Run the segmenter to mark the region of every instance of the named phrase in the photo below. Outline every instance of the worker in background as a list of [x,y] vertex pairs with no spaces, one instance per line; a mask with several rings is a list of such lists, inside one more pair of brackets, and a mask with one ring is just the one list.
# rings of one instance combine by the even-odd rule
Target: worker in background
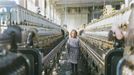
[[118,27],[114,27],[109,31],[108,38],[109,41],[114,41],[114,45],[113,45],[115,49],[119,48],[117,49],[123,49],[124,47],[125,39],[124,41],[125,38],[122,30]]
[[21,43],[21,34],[22,36],[21,32],[21,28],[17,26],[10,26],[2,32],[4,33],[2,34],[8,34],[6,35],[10,36],[10,41],[11,47],[11,51],[16,52],[17,52],[17,47],[18,49],[17,43]]
[[11,43],[10,36],[9,35],[0,33],[0,56],[2,56],[6,55],[11,48]]
[[68,56],[69,54],[68,59],[69,63],[71,63],[72,71],[72,75],[78,75],[77,72],[77,68],[78,64],[77,66],[78,60],[79,56],[78,58],[79,54],[79,50],[80,46],[79,44],[79,40],[77,36],[77,31],[76,30],[72,30],[70,34],[70,37],[67,42]]
[[29,32],[27,39],[27,46],[31,46],[32,48],[33,44],[34,46],[33,39],[35,36],[34,32]]

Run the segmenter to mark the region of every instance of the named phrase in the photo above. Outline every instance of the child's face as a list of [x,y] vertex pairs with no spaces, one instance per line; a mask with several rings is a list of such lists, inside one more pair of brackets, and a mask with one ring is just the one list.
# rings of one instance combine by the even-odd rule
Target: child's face
[[75,31],[72,31],[71,33],[71,37],[74,38],[76,38],[77,35]]

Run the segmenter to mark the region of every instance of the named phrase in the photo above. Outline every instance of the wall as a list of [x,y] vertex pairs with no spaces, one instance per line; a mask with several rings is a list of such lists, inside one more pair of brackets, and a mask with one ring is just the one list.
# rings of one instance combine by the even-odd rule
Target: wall
[[63,23],[62,21],[63,26],[65,23],[67,26],[67,28],[69,31],[73,29],[78,29],[81,25],[86,24],[87,24],[88,20],[88,14],[67,14],[66,19],[66,20],[65,22],[64,15],[62,15]]
[[[22,7],[27,8],[27,9],[32,11],[36,13],[37,13],[38,9],[39,8],[40,8],[39,11],[40,9],[40,14],[46,17],[43,18],[49,19],[48,20],[58,24],[61,25],[61,17],[59,16],[61,16],[59,12],[57,12],[55,5],[53,1],[54,0],[15,0],[17,4],[21,5]],[[46,3],[46,8],[45,6]]]

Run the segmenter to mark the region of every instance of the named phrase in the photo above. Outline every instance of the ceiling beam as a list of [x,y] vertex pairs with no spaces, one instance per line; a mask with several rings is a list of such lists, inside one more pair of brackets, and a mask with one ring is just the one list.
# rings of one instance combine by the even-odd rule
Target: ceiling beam
[[[103,1],[102,3],[81,3],[77,4],[79,3],[75,4],[66,4],[66,8],[67,7],[85,7],[98,6],[103,6],[104,5]],[[107,2],[106,4],[118,5],[123,3],[121,2],[122,3],[118,2],[112,2],[114,3]],[[65,4],[56,4],[56,7],[60,7],[58,8],[63,7],[65,6]]]

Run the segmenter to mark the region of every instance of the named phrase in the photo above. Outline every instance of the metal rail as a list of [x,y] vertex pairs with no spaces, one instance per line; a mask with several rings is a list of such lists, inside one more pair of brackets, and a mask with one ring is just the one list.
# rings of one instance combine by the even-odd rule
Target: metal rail
[[67,36],[63,41],[62,41],[53,49],[52,50],[49,54],[47,54],[42,60],[42,64],[43,62],[44,66],[47,66],[51,60],[55,57],[58,52],[62,50],[61,49],[64,45],[66,42],[68,38]]
[[80,41],[82,46],[86,48],[87,49],[86,52],[91,55],[93,55],[103,66],[104,64],[104,62],[101,56],[97,53],[90,47],[81,40]]
[[[104,39],[98,39],[100,38],[90,36],[86,36],[86,37],[99,41],[106,43],[110,44],[108,45],[113,45],[113,42],[106,40],[106,38]],[[83,38],[82,36],[81,38]],[[85,37],[84,36],[84,38],[85,38]]]

